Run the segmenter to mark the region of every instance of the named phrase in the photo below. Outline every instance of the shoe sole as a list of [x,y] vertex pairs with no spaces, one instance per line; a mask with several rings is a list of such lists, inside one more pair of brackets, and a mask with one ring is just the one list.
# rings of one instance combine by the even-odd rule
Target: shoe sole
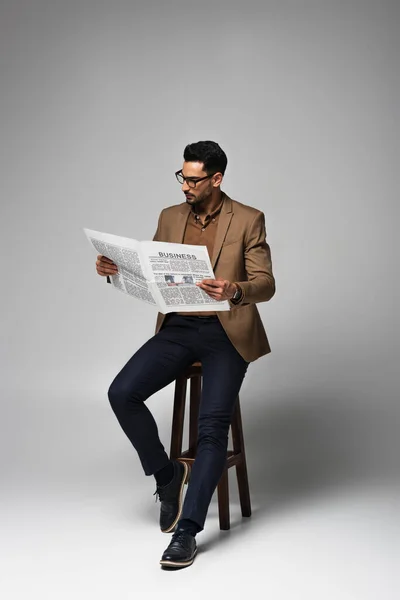
[[195,557],[197,553],[197,548],[196,548],[193,555],[192,559],[188,561],[182,562],[170,561],[164,560],[160,560],[160,564],[163,566],[172,567],[185,567],[191,565],[194,561]]
[[182,461],[177,461],[184,465],[184,476],[183,476],[179,494],[179,507],[177,515],[175,519],[171,525],[166,529],[160,529],[164,533],[170,533],[175,527],[181,515],[183,506],[182,498],[183,494],[184,486],[188,482],[190,475],[191,470],[188,464]]

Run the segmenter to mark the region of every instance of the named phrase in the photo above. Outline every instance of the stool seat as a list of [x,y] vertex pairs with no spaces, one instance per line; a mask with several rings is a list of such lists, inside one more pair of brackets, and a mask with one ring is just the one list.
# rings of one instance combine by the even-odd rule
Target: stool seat
[[[176,459],[190,464],[194,462],[196,455],[198,431],[198,417],[200,404],[202,383],[202,364],[198,360],[182,371],[175,381],[175,385],[170,452],[170,459]],[[237,395],[230,428],[232,435],[233,450],[227,450],[227,455],[225,467],[217,487],[220,530],[230,530],[229,490],[228,468],[235,466],[239,493],[242,516],[251,517],[251,505],[243,433],[239,395]],[[190,380],[189,411],[189,449],[182,451],[183,434],[186,403],[187,385]]]

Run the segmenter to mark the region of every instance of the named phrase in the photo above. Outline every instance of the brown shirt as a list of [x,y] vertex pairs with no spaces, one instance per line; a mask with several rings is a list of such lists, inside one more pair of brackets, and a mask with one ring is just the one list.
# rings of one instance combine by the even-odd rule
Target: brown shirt
[[[203,223],[199,216],[195,211],[195,207],[193,207],[189,215],[185,230],[183,242],[184,244],[195,245],[206,245],[210,258],[212,257],[213,250],[220,212],[224,201],[223,194],[222,196],[222,200],[218,207],[211,213],[206,215]],[[216,311],[200,311],[196,312],[178,312],[176,313],[182,315],[201,316],[206,316],[217,315]]]

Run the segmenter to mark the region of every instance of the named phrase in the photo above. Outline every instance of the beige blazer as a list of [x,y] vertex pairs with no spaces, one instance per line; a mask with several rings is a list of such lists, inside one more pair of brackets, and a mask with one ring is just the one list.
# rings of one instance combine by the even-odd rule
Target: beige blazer
[[[239,283],[244,293],[242,300],[236,305],[230,304],[232,310],[217,312],[219,320],[231,342],[246,361],[251,362],[271,351],[267,336],[255,303],[271,300],[275,292],[275,283],[272,268],[270,248],[266,241],[265,221],[263,212],[234,200],[222,192],[224,201],[219,218],[211,262],[216,277]],[[153,241],[182,243],[186,225],[191,209],[190,205],[184,203],[164,208],[160,214],[157,229]],[[161,329],[166,315],[158,313],[156,325],[156,333]]]

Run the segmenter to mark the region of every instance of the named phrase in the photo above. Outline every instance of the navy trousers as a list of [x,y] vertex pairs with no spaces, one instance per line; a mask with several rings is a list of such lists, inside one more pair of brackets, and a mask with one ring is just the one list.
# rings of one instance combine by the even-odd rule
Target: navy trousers
[[108,392],[110,404],[122,428],[136,450],[146,475],[151,475],[168,464],[169,458],[159,438],[157,425],[145,402],[150,396],[175,380],[186,367],[198,360],[202,362],[203,382],[198,425],[198,444],[182,512],[181,519],[190,519],[197,523],[199,530],[203,529],[209,505],[225,465],[229,429],[235,402],[249,363],[244,360],[232,344],[220,323],[218,317],[201,318],[192,316],[182,316],[172,313],[167,316],[161,330],[144,344],[129,360],[112,382]]

